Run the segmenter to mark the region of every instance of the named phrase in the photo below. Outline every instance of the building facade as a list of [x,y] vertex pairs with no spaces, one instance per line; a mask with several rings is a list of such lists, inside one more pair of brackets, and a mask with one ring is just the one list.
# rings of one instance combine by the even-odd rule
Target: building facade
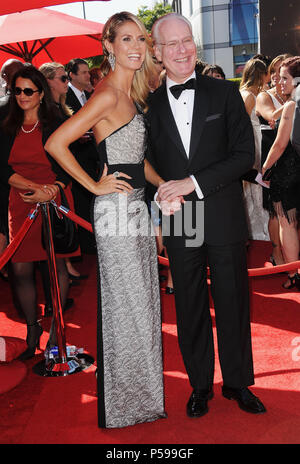
[[173,8],[173,10],[182,14],[189,19],[192,24],[194,37],[197,47],[198,53],[198,57],[205,62],[211,64],[216,64],[222,67],[227,78],[240,77],[245,63],[247,61],[258,52],[259,37],[258,33],[259,29],[258,20],[259,4],[258,0],[170,0],[163,2],[170,4]]

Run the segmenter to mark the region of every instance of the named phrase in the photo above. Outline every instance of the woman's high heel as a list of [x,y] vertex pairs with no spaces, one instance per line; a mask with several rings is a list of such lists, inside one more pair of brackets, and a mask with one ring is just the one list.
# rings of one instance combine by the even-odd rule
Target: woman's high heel
[[27,325],[27,336],[26,340],[28,347],[18,358],[18,359],[22,361],[30,359],[30,358],[34,357],[37,348],[40,349],[40,338],[43,332],[43,329],[37,321],[35,324],[31,325]]
[[[297,287],[298,290],[300,290],[300,275],[297,273],[296,273],[292,276],[288,275],[288,281],[287,281],[283,284],[282,285],[283,288],[288,290],[293,288],[296,287]],[[288,284],[287,286],[284,284]]]

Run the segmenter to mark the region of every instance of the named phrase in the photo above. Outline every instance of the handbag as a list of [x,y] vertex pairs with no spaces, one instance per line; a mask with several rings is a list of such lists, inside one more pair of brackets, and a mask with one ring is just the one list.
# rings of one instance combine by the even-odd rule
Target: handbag
[[[77,250],[79,246],[79,241],[77,228],[74,222],[66,216],[58,211],[56,207],[50,202],[49,207],[50,218],[52,229],[52,235],[54,248],[55,252],[60,254],[71,253]],[[59,184],[55,184],[59,187],[61,199],[61,205],[68,209],[69,209],[69,205],[63,189]],[[44,249],[46,249],[45,243],[44,230],[44,226],[42,229],[42,244]]]

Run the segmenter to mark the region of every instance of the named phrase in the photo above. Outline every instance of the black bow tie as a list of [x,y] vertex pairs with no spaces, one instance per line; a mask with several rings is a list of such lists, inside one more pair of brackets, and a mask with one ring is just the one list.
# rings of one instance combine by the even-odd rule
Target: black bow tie
[[183,84],[175,85],[170,87],[170,90],[173,95],[177,100],[181,94],[183,90],[190,89],[195,89],[196,87],[196,80],[194,77]]

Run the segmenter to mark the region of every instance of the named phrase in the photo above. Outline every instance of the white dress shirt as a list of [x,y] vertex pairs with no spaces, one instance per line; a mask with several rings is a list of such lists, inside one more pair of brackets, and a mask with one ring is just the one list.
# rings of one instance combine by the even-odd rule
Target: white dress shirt
[[86,96],[84,92],[75,87],[70,81],[68,84],[68,85],[73,91],[75,94],[81,105],[82,107],[87,101]]
[[[181,138],[187,157],[189,157],[192,125],[192,121],[194,104],[195,90],[193,89],[184,89],[178,99],[175,98],[169,88],[174,85],[178,85],[178,83],[174,82],[167,75],[166,82],[167,94],[172,112]],[[192,175],[190,176],[194,183],[197,195],[198,195],[199,199],[203,199],[203,194],[194,176]],[[192,78],[197,78],[194,71],[193,74],[186,79],[183,83],[187,81]]]

